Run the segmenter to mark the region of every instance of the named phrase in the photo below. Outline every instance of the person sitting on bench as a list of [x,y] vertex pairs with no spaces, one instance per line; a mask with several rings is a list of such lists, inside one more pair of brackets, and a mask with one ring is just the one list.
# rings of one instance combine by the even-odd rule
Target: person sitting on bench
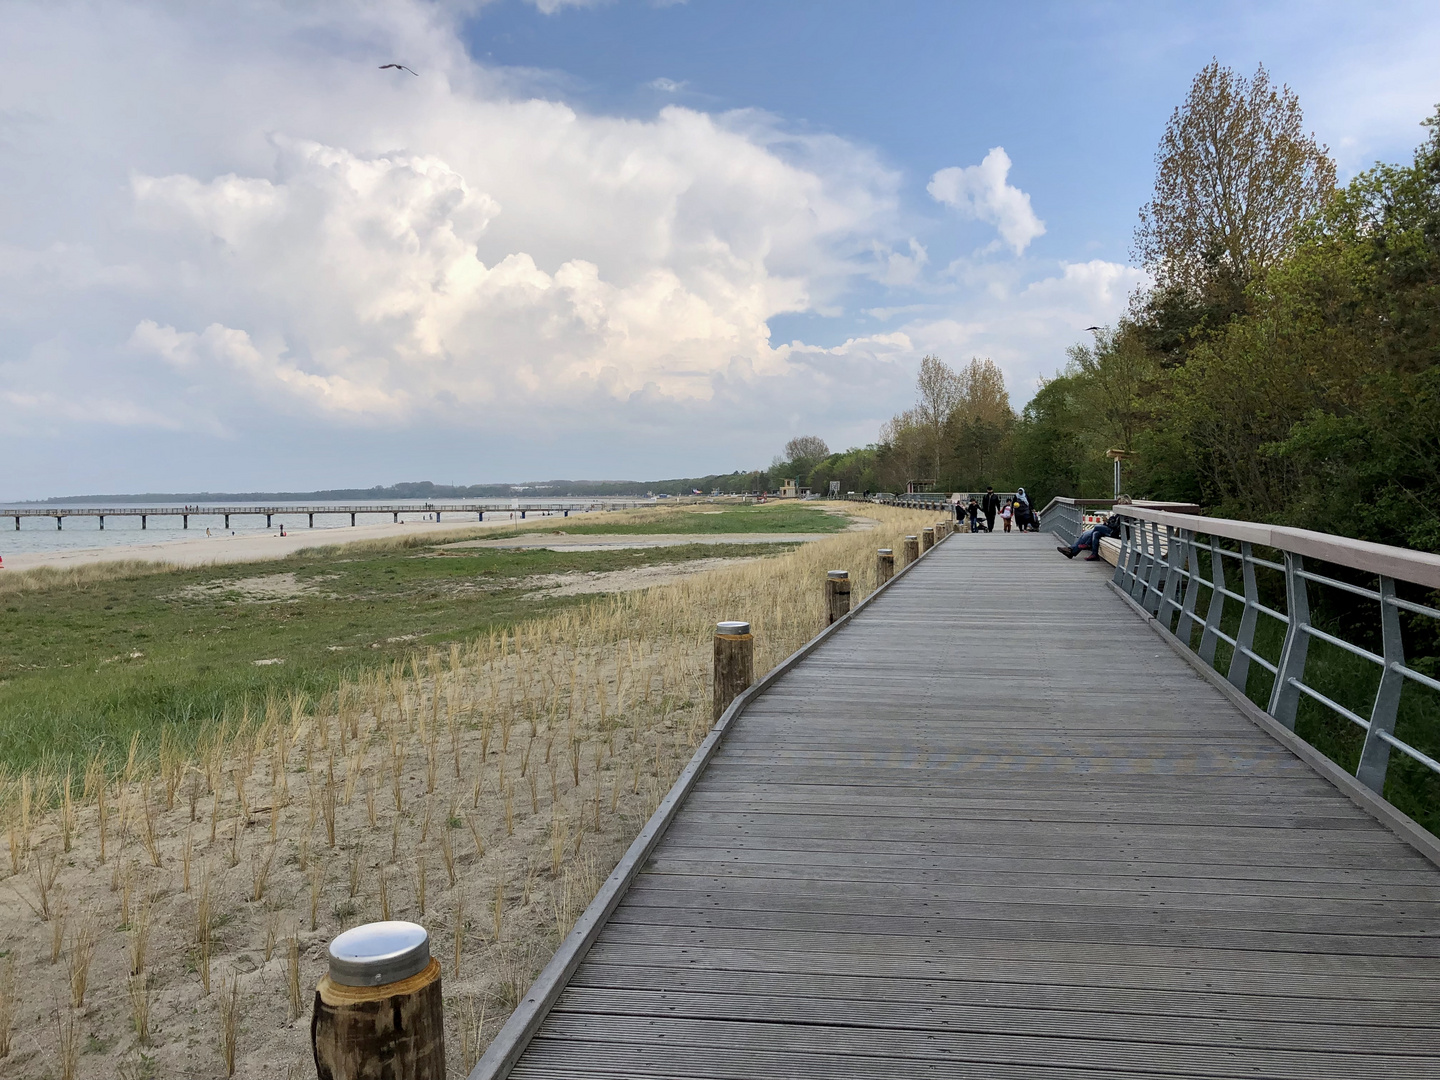
[[1112,512],[1104,522],[1096,525],[1082,533],[1072,546],[1059,545],[1056,550],[1072,560],[1083,549],[1088,548],[1091,552],[1084,561],[1096,561],[1100,559],[1100,541],[1107,537],[1118,537],[1120,533],[1120,515]]

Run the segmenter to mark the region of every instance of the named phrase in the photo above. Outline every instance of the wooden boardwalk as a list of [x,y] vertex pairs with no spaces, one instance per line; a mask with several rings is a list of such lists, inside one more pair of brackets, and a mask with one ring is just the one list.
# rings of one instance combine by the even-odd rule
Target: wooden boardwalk
[[1242,715],[1104,586],[1109,566],[1061,560],[1049,535],[952,537],[746,709],[511,1075],[517,1078],[650,1077],[796,1080],[925,1076],[1007,1080],[1094,1080],[1098,1077],[1399,1078],[1440,1078],[1440,871]]

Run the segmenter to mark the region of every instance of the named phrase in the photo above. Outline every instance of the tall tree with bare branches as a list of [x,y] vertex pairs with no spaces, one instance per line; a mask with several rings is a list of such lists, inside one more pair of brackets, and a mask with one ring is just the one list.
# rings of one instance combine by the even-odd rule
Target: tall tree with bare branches
[[953,414],[962,401],[964,389],[960,376],[937,356],[927,354],[922,360],[917,380],[917,401],[915,412],[921,425],[925,430],[930,451],[928,464],[933,463],[932,481],[940,476],[945,432]]

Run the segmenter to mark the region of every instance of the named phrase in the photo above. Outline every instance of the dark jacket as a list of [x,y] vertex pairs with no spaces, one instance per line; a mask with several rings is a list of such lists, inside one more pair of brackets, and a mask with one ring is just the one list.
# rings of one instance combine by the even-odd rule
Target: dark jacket
[[987,517],[995,515],[999,512],[1001,505],[1001,500],[995,492],[991,491],[986,493],[983,497],[981,505],[982,511]]

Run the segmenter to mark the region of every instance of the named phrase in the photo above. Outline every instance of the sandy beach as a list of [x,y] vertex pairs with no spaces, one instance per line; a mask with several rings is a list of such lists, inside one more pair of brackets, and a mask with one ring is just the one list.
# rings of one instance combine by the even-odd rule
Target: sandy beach
[[304,549],[403,536],[418,533],[442,537],[447,534],[462,536],[481,530],[513,529],[515,523],[507,518],[503,520],[467,523],[418,521],[321,529],[295,528],[282,537],[277,530],[265,533],[250,532],[232,535],[199,536],[151,543],[30,553],[16,553],[4,557],[5,570],[26,570],[41,567],[69,568],[95,563],[125,561],[159,562],[187,567],[280,559]]

